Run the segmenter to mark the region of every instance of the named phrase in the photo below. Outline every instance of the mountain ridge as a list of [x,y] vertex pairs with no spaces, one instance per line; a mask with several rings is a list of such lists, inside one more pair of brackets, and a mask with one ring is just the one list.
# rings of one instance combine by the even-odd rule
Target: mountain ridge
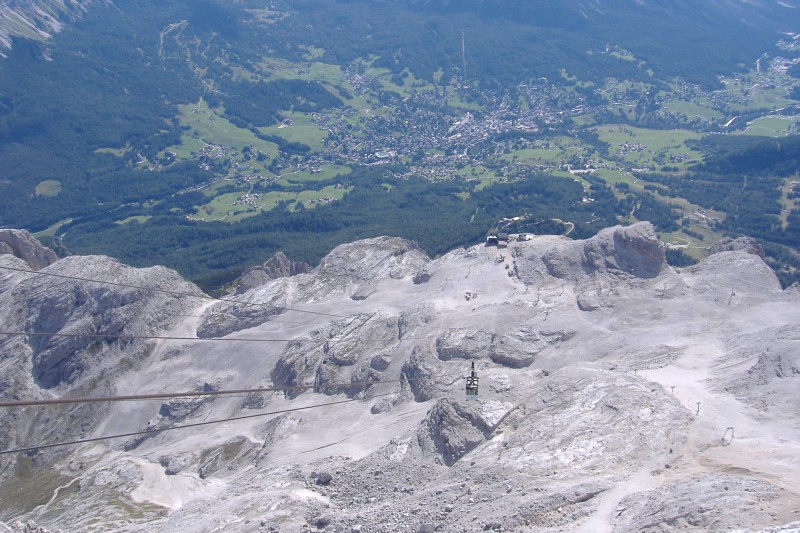
[[[0,521],[31,520],[48,528],[85,529],[96,523],[122,531],[174,531],[176,527],[232,531],[321,529],[423,531],[433,528],[630,531],[674,525],[755,530],[792,524],[798,494],[796,416],[782,396],[797,385],[800,291],[782,288],[750,242],[726,243],[705,261],[682,270],[669,267],[650,223],[610,228],[582,242],[549,235],[513,243],[506,249],[476,245],[431,260],[407,240],[385,237],[341,245],[311,272],[270,280],[224,302],[210,301],[165,269],[134,269],[95,257],[61,259],[37,273],[0,272],[0,328],[40,327],[44,309],[60,309],[54,328],[67,333],[92,318],[98,334],[115,333],[114,316],[132,331],[172,337],[176,340],[94,341],[61,359],[73,372],[47,389],[32,377],[36,352],[59,340],[15,337],[0,344],[4,398],[142,394],[168,390],[245,389],[277,385],[306,386],[306,390],[66,408],[61,418],[54,409],[0,411],[2,440],[10,446],[50,441],[53,434],[76,439],[246,416],[223,424],[0,457]],[[190,298],[138,290],[135,308],[120,302],[129,289],[45,276],[81,270],[82,276],[189,293]],[[265,344],[190,340],[211,319],[226,338],[285,339]],[[480,401],[464,401],[464,378],[472,359],[480,377]],[[58,295],[83,294],[89,297],[64,308],[26,303],[34,294],[42,302]],[[4,253],[0,265],[21,265],[22,260]],[[258,305],[271,312],[253,316]]]

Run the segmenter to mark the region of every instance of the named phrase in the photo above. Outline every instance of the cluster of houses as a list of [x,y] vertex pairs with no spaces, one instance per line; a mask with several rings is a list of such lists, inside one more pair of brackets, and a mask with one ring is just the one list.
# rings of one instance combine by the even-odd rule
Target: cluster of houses
[[260,196],[259,194],[249,193],[245,193],[232,203],[235,205],[243,205],[257,210],[262,208],[263,204],[258,203]]

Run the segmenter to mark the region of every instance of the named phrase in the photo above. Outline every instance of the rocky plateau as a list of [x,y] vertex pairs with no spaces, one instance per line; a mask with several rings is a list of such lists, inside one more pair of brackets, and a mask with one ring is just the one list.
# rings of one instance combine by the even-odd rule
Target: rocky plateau
[[[193,394],[148,400],[0,407],[0,531],[454,532],[459,531],[800,531],[800,287],[782,288],[751,238],[719,243],[705,261],[681,270],[666,265],[662,245],[649,222],[606,229],[584,242],[544,235],[500,249],[478,245],[431,259],[409,241],[382,236],[336,247],[314,270],[280,257],[245,274],[238,288],[222,299],[212,299],[165,267],[136,269],[102,256],[57,258],[22,231],[0,232],[0,402],[176,393]],[[479,401],[465,400],[465,380],[474,361],[480,381]]]

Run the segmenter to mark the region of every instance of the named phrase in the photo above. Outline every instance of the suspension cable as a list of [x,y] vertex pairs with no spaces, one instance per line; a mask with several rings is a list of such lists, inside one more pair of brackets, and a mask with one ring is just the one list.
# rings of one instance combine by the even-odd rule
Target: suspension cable
[[0,408],[62,405],[88,403],[102,403],[149,400],[190,397],[198,397],[236,395],[244,395],[253,393],[274,392],[284,392],[300,390],[307,390],[316,388],[327,389],[338,389],[356,386],[368,386],[382,384],[399,383],[404,380],[382,380],[364,381],[335,384],[327,384],[305,385],[228,390],[179,392],[173,393],[169,392],[135,395],[85,397],[60,399],[38,400],[27,400],[0,402]]
[[[228,418],[219,420],[207,421],[187,424],[158,429],[142,430],[128,433],[112,435],[55,443],[30,446],[7,450],[0,451],[0,455],[4,455],[67,446],[142,435],[209,425],[286,413],[322,407],[338,405],[351,402],[360,401],[359,399],[350,399],[316,405],[292,408],[269,412]],[[398,394],[395,392],[372,396],[373,398]]]

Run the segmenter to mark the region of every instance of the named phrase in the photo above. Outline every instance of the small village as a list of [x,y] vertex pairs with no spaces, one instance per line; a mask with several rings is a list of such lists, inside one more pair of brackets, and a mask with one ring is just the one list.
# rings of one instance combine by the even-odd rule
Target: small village
[[[556,171],[568,173],[579,179],[605,169],[627,173],[654,171],[657,165],[679,165],[691,158],[686,152],[652,153],[626,125],[620,130],[631,138],[607,148],[611,158],[598,158],[576,139],[577,147],[567,159],[555,138],[575,138],[578,131],[571,127],[573,119],[596,113],[607,113],[610,108],[642,111],[644,99],[649,99],[653,118],[678,125],[687,118],[678,113],[667,114],[666,109],[671,101],[695,102],[703,98],[721,112],[746,103],[746,97],[736,91],[718,90],[710,91],[685,83],[672,94],[653,95],[630,89],[623,91],[610,85],[604,102],[589,101],[579,93],[543,78],[519,85],[513,92],[514,96],[459,87],[426,87],[417,81],[406,96],[384,90],[385,80],[357,61],[344,71],[345,78],[356,95],[369,97],[377,106],[373,109],[359,109],[348,106],[310,114],[313,125],[322,132],[322,148],[302,155],[280,152],[276,158],[251,147],[231,147],[204,141],[203,148],[193,154],[202,170],[216,174],[216,181],[225,181],[246,190],[231,204],[256,212],[266,207],[260,195],[281,180],[295,174],[318,175],[330,167],[385,166],[399,179],[423,178],[432,181],[478,181],[488,175],[494,182],[512,180],[526,175]],[[774,74],[785,71],[798,61],[779,57],[758,64],[764,71],[755,72],[756,87],[771,88],[777,83]],[[519,160],[516,154],[520,149],[561,152],[561,157]],[[297,126],[293,119],[286,117],[276,127],[287,130]],[[711,122],[699,127],[713,131],[732,125]],[[307,203],[312,206],[337,201],[332,197],[323,197]],[[187,191],[207,189],[213,181],[192,187]],[[726,86],[742,80],[722,78],[721,82]],[[214,113],[209,113],[208,121],[214,121]],[[337,187],[344,187],[343,183],[333,180]],[[454,105],[455,96],[463,103]],[[625,53],[607,49],[606,53]],[[208,112],[197,107],[193,112]],[[593,201],[588,195],[583,202]],[[698,127],[695,117],[692,128]]]

